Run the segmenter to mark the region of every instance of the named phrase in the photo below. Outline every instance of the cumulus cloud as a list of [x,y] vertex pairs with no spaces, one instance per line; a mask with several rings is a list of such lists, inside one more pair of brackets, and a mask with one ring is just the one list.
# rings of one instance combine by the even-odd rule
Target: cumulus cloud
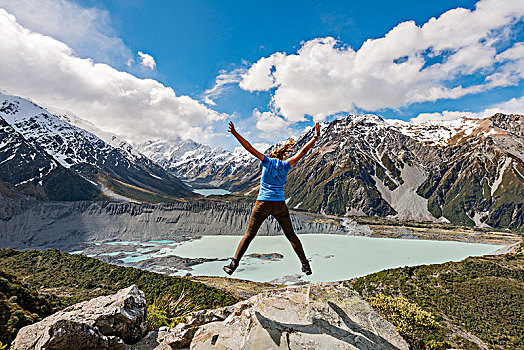
[[125,64],[134,54],[117,35],[111,25],[110,15],[107,11],[96,8],[85,8],[65,0],[0,0],[0,7],[16,16],[18,23],[28,29],[54,38],[68,45],[78,57],[90,57],[96,61],[111,64]]
[[280,117],[270,112],[261,112],[257,109],[254,109],[253,114],[256,120],[256,129],[267,132],[273,132],[277,130],[281,130],[287,127],[288,123]]
[[495,104],[479,112],[453,111],[447,111],[431,113],[422,113],[410,120],[411,122],[420,123],[432,120],[444,120],[444,121],[457,119],[462,117],[473,118],[482,118],[489,117],[497,113],[512,114],[524,114],[524,96],[519,98],[515,98],[498,104]]
[[[511,33],[520,29],[518,24],[524,15],[524,2],[520,0],[480,0],[473,11],[461,8],[452,9],[420,26],[411,21],[400,23],[382,38],[368,40],[356,51],[332,38],[318,38],[305,42],[296,54],[276,53],[268,57],[263,57],[251,66],[239,84],[242,89],[249,91],[272,91],[271,108],[290,122],[304,121],[306,115],[313,116],[314,120],[321,120],[330,115],[356,109],[375,111],[387,108],[396,108],[414,103],[459,98],[465,95],[477,93],[501,86],[516,85],[523,79],[524,71],[522,42],[509,47]],[[463,85],[462,80],[473,75],[475,83]]]
[[138,54],[140,57],[140,64],[151,69],[151,70],[155,70],[156,66],[156,63],[154,59],[151,55],[143,53],[142,51],[139,51]]
[[14,16],[0,8],[0,32],[3,36],[0,45],[0,85],[13,93],[52,106],[72,111],[84,119],[90,121],[102,129],[119,134],[131,140],[137,141],[154,138],[168,139],[176,135],[198,139],[203,141],[209,136],[211,123],[226,117],[187,96],[179,96],[172,89],[152,79],[140,79],[128,73],[117,70],[106,64],[95,62],[91,59],[78,58],[69,46],[53,38],[29,30],[18,23]]
[[225,90],[233,84],[239,84],[242,80],[242,76],[247,72],[247,68],[238,68],[231,71],[221,70],[215,80],[215,82],[212,88],[206,90],[203,95],[203,101],[209,105],[215,106],[216,104],[214,100],[215,99],[224,93]]

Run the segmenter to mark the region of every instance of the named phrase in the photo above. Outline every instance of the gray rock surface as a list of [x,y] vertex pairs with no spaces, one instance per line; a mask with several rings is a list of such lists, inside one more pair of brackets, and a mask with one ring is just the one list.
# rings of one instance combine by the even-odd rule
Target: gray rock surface
[[376,313],[356,292],[338,283],[321,283],[304,287],[291,287],[262,293],[235,305],[233,311],[224,321],[212,322],[201,326],[195,334],[190,346],[191,350],[210,349],[362,349],[409,349],[408,344],[398,333],[393,326]]
[[126,350],[150,350],[181,349],[188,348],[199,326],[212,322],[223,321],[233,312],[234,307],[232,306],[208,310],[201,310],[193,313],[187,317],[187,323],[178,323],[175,328],[171,329],[168,327],[161,327],[150,332],[136,344],[124,346]]
[[133,285],[110,296],[103,296],[71,306],[48,317],[39,322],[22,328],[18,333],[12,345],[11,350],[48,349],[60,350],[71,349],[79,350],[96,349],[124,349],[124,343],[134,343],[143,337],[146,314],[146,300],[143,292],[139,290],[137,286]]
[[[65,245],[83,242],[94,242],[106,240],[141,240],[176,235],[198,236],[203,235],[244,235],[253,203],[207,202],[184,202],[152,205],[148,204],[101,202],[46,202],[30,200],[14,200],[0,197],[0,247],[24,248],[48,247],[59,248]],[[372,231],[366,226],[351,227],[343,224],[341,220],[328,218],[318,215],[295,212],[291,216],[296,233],[327,233],[369,235]],[[269,217],[260,228],[259,235],[277,235],[282,233],[275,219]]]

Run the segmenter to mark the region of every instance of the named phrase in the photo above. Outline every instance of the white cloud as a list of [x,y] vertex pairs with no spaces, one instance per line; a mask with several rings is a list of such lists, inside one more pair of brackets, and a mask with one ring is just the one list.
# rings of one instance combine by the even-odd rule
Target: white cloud
[[420,123],[431,120],[454,120],[462,117],[473,118],[482,118],[489,117],[497,113],[512,114],[524,114],[524,96],[518,98],[514,98],[505,102],[493,105],[479,112],[450,111],[437,112],[433,113],[422,113],[410,120],[411,122]]
[[178,96],[173,90],[152,79],[140,79],[128,73],[117,70],[106,64],[96,63],[91,59],[84,59],[77,57],[69,46],[48,36],[33,32],[17,23],[16,18],[0,8],[0,32],[2,36],[0,43],[0,85],[15,94],[62,109],[70,110],[104,130],[118,134],[134,141],[155,138],[169,139],[175,135],[194,138],[203,141],[213,136],[210,124],[225,117],[187,96]]
[[143,53],[144,52],[139,51],[138,54],[139,55],[141,60],[140,64],[151,69],[151,70],[155,70],[156,66],[156,63],[154,59],[151,55]]
[[4,8],[8,12],[16,16],[18,23],[28,29],[54,38],[68,45],[78,57],[90,57],[96,61],[111,64],[125,64],[134,54],[117,35],[111,25],[110,17],[107,11],[96,8],[85,8],[67,0],[0,0],[0,8]]
[[288,123],[280,117],[270,112],[261,112],[257,109],[254,109],[253,114],[256,120],[256,129],[267,132],[273,132],[278,130],[281,131],[286,128]]
[[[420,27],[412,21],[400,23],[382,38],[367,40],[357,52],[332,38],[317,38],[304,43],[296,54],[277,53],[260,59],[249,68],[239,85],[243,89],[249,91],[269,91],[273,89],[271,104],[274,112],[293,122],[304,120],[306,115],[312,115],[316,121],[331,115],[356,109],[375,111],[386,108],[396,108],[418,102],[452,99],[488,90],[498,86],[516,85],[524,76],[524,55],[521,42],[497,55],[496,47],[507,47],[509,34],[517,28],[524,15],[524,0],[480,0],[473,11],[460,8],[447,11],[438,18],[433,18]],[[468,86],[461,84],[461,78],[472,74],[484,80]]]
[[248,70],[244,68],[238,68],[229,72],[222,70],[220,71],[218,76],[216,77],[214,86],[204,92],[203,97],[204,102],[209,105],[216,105],[214,100],[222,94],[227,88],[233,84],[237,84],[241,82],[243,76]]

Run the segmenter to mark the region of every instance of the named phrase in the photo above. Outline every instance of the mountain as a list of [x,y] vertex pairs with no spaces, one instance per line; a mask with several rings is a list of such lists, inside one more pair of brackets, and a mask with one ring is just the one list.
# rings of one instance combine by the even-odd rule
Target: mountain
[[194,197],[192,190],[180,180],[167,172],[148,158],[133,150],[129,144],[116,138],[110,144],[94,134],[70,123],[74,116],[67,114],[54,115],[47,110],[21,97],[0,94],[0,116],[31,145],[42,149],[64,168],[71,170],[88,180],[100,186],[107,195],[116,199],[121,198],[151,202],[169,201],[181,197]]
[[[451,121],[431,121],[420,123],[384,119],[374,115],[350,115],[322,124],[322,136],[307,156],[291,169],[286,187],[288,203],[291,208],[336,215],[354,215],[387,216],[405,220],[438,221],[485,227],[520,229],[524,228],[524,116],[519,115],[496,114],[488,118],[480,119],[461,118]],[[256,196],[260,175],[260,163],[249,155],[236,155],[232,152],[215,149],[193,143],[168,147],[165,143],[150,142],[142,151],[182,178],[235,191],[237,195]],[[294,149],[298,150],[306,144],[314,134],[312,129],[297,139]],[[276,145],[265,151],[270,152]]]
[[104,198],[102,192],[95,186],[72,171],[64,167],[49,155],[41,148],[30,144],[0,116],[0,183],[4,184],[0,187],[0,191],[3,195],[14,198],[27,195],[41,199],[56,200],[94,200]]
[[[497,114],[489,118],[481,119],[461,119],[449,122],[429,122],[418,124],[384,120],[376,116],[351,116],[333,121],[326,126],[324,134],[310,154],[290,171],[288,186],[289,206],[334,214],[359,214],[397,217],[401,219],[430,220],[439,220],[468,225],[488,226],[516,229],[524,227],[524,176],[524,139],[522,135],[523,116]],[[296,149],[300,149],[312,135],[311,131],[298,140]]]
[[433,215],[438,216],[442,215],[452,222],[461,224],[516,229],[524,229],[524,116],[496,114],[491,117],[479,120],[463,119],[463,123],[473,124],[473,127],[464,127],[448,139],[448,144],[443,147],[440,153],[442,160],[440,164],[434,164],[428,177],[418,189],[418,194],[428,199],[428,208]]
[[201,144],[190,139],[186,140],[179,138],[174,140],[166,141],[161,140],[149,141],[135,145],[136,149],[173,174],[196,187],[216,187],[227,188],[231,186],[231,182],[238,178],[238,170],[242,169],[254,161],[253,157],[242,148],[238,148],[233,151],[226,150],[221,148],[211,148],[210,146]]

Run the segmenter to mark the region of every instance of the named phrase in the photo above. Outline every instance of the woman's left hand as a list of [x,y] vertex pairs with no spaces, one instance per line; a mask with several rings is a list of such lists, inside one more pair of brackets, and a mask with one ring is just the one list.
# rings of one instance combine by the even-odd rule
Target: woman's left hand
[[320,124],[317,122],[315,125],[316,136],[319,137],[320,135]]
[[234,125],[230,120],[229,124],[229,128],[228,132],[232,133],[233,134],[237,133],[236,132]]

